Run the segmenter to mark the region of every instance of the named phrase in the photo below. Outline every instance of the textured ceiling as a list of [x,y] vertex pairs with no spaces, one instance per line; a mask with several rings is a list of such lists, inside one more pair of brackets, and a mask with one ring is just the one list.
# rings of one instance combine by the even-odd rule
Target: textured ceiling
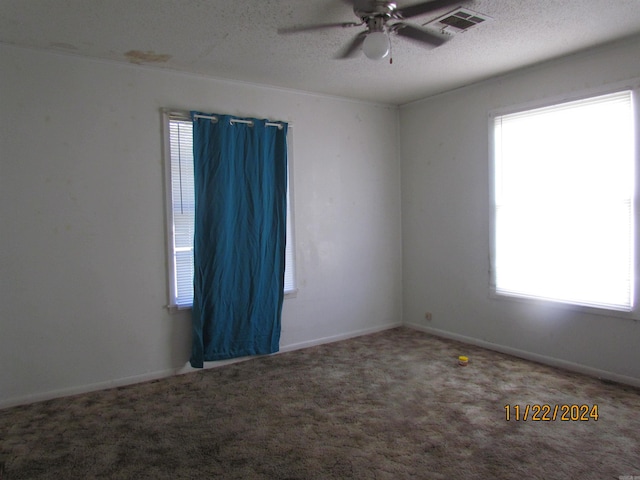
[[[529,65],[634,35],[640,35],[640,0],[483,0],[461,1],[461,5],[492,17],[491,21],[456,36],[440,48],[428,49],[399,37],[392,37],[393,65],[386,60],[374,62],[363,56],[348,60],[336,60],[332,56],[360,30],[356,28],[340,28],[285,35],[278,35],[278,28],[320,23],[358,21],[346,0],[1,0],[0,5],[0,42],[76,55],[148,65],[223,78],[391,104],[402,104]],[[449,9],[411,19],[414,23],[423,24]],[[398,0],[396,4],[401,7],[417,2]]]

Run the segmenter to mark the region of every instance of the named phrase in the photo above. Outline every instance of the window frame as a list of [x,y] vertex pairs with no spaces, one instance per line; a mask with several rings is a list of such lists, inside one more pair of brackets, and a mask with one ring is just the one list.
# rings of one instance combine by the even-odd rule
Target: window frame
[[[192,121],[190,112],[185,110],[163,109],[161,111],[163,138],[165,215],[165,224],[167,284],[167,292],[168,300],[167,307],[171,313],[191,309],[193,305],[178,305],[176,301],[177,297],[174,228],[171,158],[170,121]],[[288,155],[287,168],[287,245],[291,247],[286,250],[286,258],[291,260],[291,273],[292,288],[284,291],[284,299],[291,298],[297,295],[295,232],[293,181],[292,183],[293,169],[292,155],[293,151],[292,126],[289,122],[287,141],[287,151]]]
[[[489,226],[489,280],[488,284],[489,298],[499,301],[522,303],[542,307],[549,307],[578,312],[627,319],[640,320],[640,78],[605,85],[596,88],[577,91],[572,93],[490,110],[487,119],[488,147]],[[632,225],[634,236],[632,273],[634,302],[630,310],[611,309],[604,307],[583,305],[547,299],[499,293],[496,288],[496,238],[495,179],[496,175],[495,160],[495,121],[497,117],[534,110],[621,92],[631,90],[631,104],[633,120],[634,144],[634,188],[632,202]]]

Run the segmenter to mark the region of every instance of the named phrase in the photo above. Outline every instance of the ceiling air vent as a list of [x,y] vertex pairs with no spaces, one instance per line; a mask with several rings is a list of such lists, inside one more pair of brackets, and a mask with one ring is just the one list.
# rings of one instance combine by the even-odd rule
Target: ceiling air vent
[[423,26],[437,29],[443,33],[454,34],[463,32],[491,19],[491,17],[468,9],[463,8],[459,8],[451,12],[450,12],[443,16],[424,24]]

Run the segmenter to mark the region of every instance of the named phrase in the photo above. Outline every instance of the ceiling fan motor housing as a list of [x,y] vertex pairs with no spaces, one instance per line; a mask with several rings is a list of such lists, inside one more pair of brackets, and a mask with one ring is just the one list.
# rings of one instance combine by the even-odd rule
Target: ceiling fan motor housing
[[379,19],[383,25],[388,19],[393,17],[397,6],[395,3],[381,0],[374,0],[365,5],[360,5],[356,2],[354,6],[354,13],[366,23],[368,24],[373,19]]
[[378,32],[384,32],[386,23],[386,19],[379,17],[371,17],[366,20],[369,33]]

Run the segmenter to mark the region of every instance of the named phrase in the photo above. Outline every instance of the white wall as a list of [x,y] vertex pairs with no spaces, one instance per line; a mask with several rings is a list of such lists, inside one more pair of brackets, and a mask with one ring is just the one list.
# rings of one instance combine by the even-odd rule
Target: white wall
[[[564,59],[404,106],[400,112],[402,179],[404,322],[445,335],[602,376],[640,384],[640,363],[638,353],[640,342],[640,321],[582,313],[558,308],[541,308],[519,302],[489,298],[489,204],[488,113],[494,109],[558,98],[567,94],[640,77],[638,38]],[[427,310],[434,314],[431,322],[424,320]]]
[[391,326],[401,321],[400,171],[397,150],[397,108],[222,81],[137,66],[102,62],[1,46],[2,84],[0,90],[0,220],[0,407],[25,402],[166,375],[185,366],[190,354],[190,319],[188,313],[167,313],[161,107],[191,109],[292,121],[294,125],[294,155],[293,164],[299,293],[284,303],[281,349],[288,349]]

